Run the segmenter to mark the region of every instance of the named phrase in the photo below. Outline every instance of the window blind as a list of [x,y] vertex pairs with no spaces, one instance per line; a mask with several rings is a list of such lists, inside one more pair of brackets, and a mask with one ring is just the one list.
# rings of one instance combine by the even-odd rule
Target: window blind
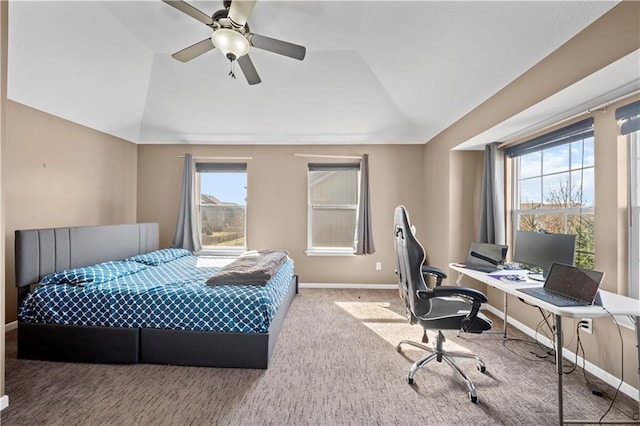
[[196,172],[200,173],[204,173],[206,172],[210,173],[221,172],[246,172],[247,168],[247,163],[196,163]]
[[593,128],[594,118],[588,118],[559,129],[529,140],[506,148],[504,153],[509,157],[516,157],[550,148],[593,136],[594,132]]
[[636,131],[640,131],[640,100],[616,109],[615,114],[616,120],[622,120],[620,124],[620,134],[627,135]]
[[308,165],[309,171],[337,171],[360,170],[360,163],[309,163]]

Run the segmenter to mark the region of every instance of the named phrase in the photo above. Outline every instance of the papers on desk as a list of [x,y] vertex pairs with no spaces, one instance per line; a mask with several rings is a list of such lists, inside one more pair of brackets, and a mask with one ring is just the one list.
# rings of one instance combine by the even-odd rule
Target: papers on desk
[[516,283],[521,282],[526,282],[527,278],[526,270],[519,273],[513,270],[502,270],[500,271],[493,272],[487,275],[493,279],[498,279],[505,282],[512,282]]

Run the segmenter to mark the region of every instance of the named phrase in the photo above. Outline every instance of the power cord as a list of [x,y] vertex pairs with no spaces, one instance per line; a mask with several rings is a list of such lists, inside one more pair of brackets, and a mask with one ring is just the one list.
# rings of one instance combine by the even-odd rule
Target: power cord
[[540,340],[538,337],[539,333],[549,340],[554,341],[543,331],[542,326],[546,325],[552,336],[554,331],[553,327],[549,321],[550,314],[545,314],[543,310],[538,306],[536,306],[542,318],[536,327],[534,337],[539,349],[546,354],[544,355],[537,355],[542,358],[547,358],[554,355],[553,346],[551,349],[545,346],[540,344]]
[[582,356],[582,366],[583,376],[585,380],[587,388],[591,391],[591,393],[597,396],[601,397],[605,396],[603,390],[595,383],[589,380],[587,376],[585,367],[586,361],[586,357],[583,345],[580,336],[580,332],[583,325],[588,325],[588,321],[581,320],[577,322],[576,332],[577,340],[575,354],[575,363],[578,364],[578,353],[581,352]]
[[[529,353],[535,356],[539,361],[547,361],[554,365],[556,364],[555,355],[556,351],[555,342],[552,335],[555,334],[555,327],[548,321],[552,313],[546,313],[543,309],[538,306],[524,302],[525,303],[536,307],[543,318],[537,325],[535,329],[534,341],[529,343],[537,346],[538,352],[530,349]],[[577,358],[575,364],[563,359],[563,374],[570,374],[576,369],[577,363]],[[552,346],[551,348],[541,344],[540,341],[539,335],[543,336],[551,342]],[[551,333],[551,337],[544,332],[543,328],[544,324]],[[528,359],[519,354],[515,353],[523,358]],[[566,367],[570,370],[565,371]],[[508,348],[511,352],[516,353]],[[506,346],[503,341],[503,346]]]
[[[546,315],[540,307],[536,306],[539,311],[543,318],[536,327],[536,333],[534,342],[527,341],[522,339],[503,339],[503,346],[508,350],[524,359],[528,359],[507,347],[506,341],[518,341],[533,345],[536,344],[538,348],[546,352],[544,355],[537,354],[533,351],[529,352],[538,358],[537,361],[543,361],[548,360],[555,364],[555,356],[550,358],[550,356],[555,354],[555,340],[548,337],[541,329],[542,325],[546,324],[551,333],[555,333],[555,328],[549,322],[550,313]],[[580,336],[580,330],[587,322],[580,320],[577,324],[576,334],[577,338],[575,354],[575,361],[570,371],[563,371],[564,375],[574,372],[578,364],[578,352],[582,352],[582,368],[587,388],[596,396],[604,397],[604,392],[594,383],[587,378],[585,367],[586,361],[585,353]],[[598,421],[598,424],[602,424],[602,422],[606,416],[611,410],[618,396],[621,387],[624,382],[624,342],[619,324],[612,313],[604,307],[603,308],[612,319],[617,329],[621,345],[621,378],[613,396],[610,405]],[[538,332],[539,332],[553,342],[553,350],[541,345],[538,340]],[[637,420],[640,415],[635,413],[629,417]],[[535,305],[526,302],[522,299],[518,299],[522,302],[531,306]]]
[[[578,353],[582,353],[582,369],[587,388],[596,396],[604,397],[604,391],[602,391],[598,385],[588,379],[585,368],[586,364],[586,360],[584,348],[580,336],[580,332],[581,326],[586,323],[583,321],[578,321],[576,329],[576,335],[577,337],[575,355],[575,361],[572,367],[569,371],[563,371],[564,374],[570,374],[578,367]],[[624,342],[619,324],[612,313],[604,307],[603,308],[612,319],[616,327],[621,345],[621,358],[620,362],[621,368],[621,377],[620,382],[616,388],[615,392],[607,409],[598,421],[598,424],[602,424],[602,422],[606,416],[611,410],[617,398],[621,387],[624,382]],[[539,323],[538,328],[544,321],[550,329],[551,327],[548,321],[548,316],[544,316],[542,309],[539,310],[543,316],[544,320]],[[635,420],[637,420],[636,413],[628,417],[631,417]],[[550,360],[555,364],[555,357]]]
[[603,308],[612,319],[616,326],[618,333],[621,345],[621,360],[620,364],[621,368],[621,377],[620,382],[617,387],[615,391],[614,395],[609,406],[605,412],[601,417],[597,423],[601,424],[606,415],[609,413],[613,406],[619,393],[619,391],[624,381],[624,342],[619,324],[615,318],[612,313],[603,306]]
[[523,343],[527,345],[535,346],[539,345],[538,342],[524,339],[514,338],[506,338],[502,339],[502,343],[503,347],[515,355],[519,356],[519,357],[528,361],[535,361],[537,362],[546,361],[546,356],[540,356],[532,350],[528,352],[533,355],[537,358],[534,359],[524,355],[511,348],[506,344],[509,342],[518,342]]

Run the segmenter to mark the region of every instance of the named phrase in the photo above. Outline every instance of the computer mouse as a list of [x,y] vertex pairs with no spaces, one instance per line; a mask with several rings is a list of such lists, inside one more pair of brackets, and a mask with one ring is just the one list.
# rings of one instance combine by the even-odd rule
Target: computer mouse
[[513,281],[518,282],[527,280],[526,279],[526,278],[520,275],[504,275],[502,278],[503,280],[508,281]]

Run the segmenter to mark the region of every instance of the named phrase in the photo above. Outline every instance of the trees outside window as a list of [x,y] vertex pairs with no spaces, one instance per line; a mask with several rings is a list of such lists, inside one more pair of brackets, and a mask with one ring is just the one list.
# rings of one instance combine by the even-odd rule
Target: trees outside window
[[594,140],[591,132],[576,140],[575,134],[567,143],[559,144],[514,158],[514,227],[521,230],[571,234],[576,234],[576,266],[593,269],[595,251],[594,236],[594,208],[595,204],[594,177]]

